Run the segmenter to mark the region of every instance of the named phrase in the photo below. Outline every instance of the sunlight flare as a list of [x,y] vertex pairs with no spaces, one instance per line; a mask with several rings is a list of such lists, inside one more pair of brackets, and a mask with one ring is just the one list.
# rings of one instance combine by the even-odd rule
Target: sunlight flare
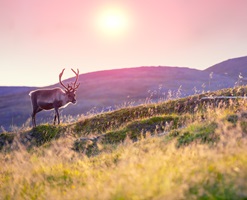
[[97,17],[97,26],[100,32],[100,34],[103,34],[109,36],[120,36],[124,34],[128,31],[130,21],[128,16],[124,9],[123,9],[119,7],[111,7],[103,9],[102,9]]

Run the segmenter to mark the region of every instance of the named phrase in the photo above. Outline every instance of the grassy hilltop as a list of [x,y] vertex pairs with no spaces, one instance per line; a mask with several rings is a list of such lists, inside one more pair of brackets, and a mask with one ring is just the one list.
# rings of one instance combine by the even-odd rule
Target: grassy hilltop
[[238,87],[189,97],[155,104],[147,104],[135,107],[128,107],[115,111],[80,119],[76,123],[57,126],[43,124],[33,129],[25,127],[14,132],[5,132],[0,135],[0,199],[247,199],[247,114],[246,109],[247,103],[245,99],[226,99],[202,100],[202,97],[215,96],[245,96],[247,92],[247,87]]
[[[99,71],[84,74],[80,74],[78,81],[81,83],[76,94],[77,102],[76,106],[70,106],[62,111],[63,115],[70,116],[75,120],[77,115],[110,111],[116,110],[127,105],[135,106],[146,103],[163,101],[173,96],[186,97],[195,94],[199,94],[209,90],[214,91],[224,88],[228,88],[237,86],[247,84],[247,56],[230,59],[214,65],[204,70],[200,70],[183,67],[153,66],[147,66]],[[13,127],[28,123],[32,109],[30,99],[29,92],[39,88],[25,87],[0,87],[0,134],[3,129],[10,131]],[[52,112],[42,112],[38,114],[37,122],[47,123],[54,117]],[[74,77],[64,80],[65,85],[74,81]],[[48,88],[60,87],[59,83],[45,87]]]

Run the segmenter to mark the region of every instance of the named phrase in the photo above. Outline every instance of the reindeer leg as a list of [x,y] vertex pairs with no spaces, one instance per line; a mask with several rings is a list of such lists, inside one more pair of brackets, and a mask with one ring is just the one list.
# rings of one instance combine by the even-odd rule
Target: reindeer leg
[[54,124],[55,126],[55,121],[57,116],[58,122],[59,125],[60,123],[60,118],[58,108],[56,106],[55,111]]
[[55,126],[57,116],[55,112],[54,119],[54,123],[53,123]]
[[33,127],[36,127],[36,122],[35,117],[36,113],[33,112],[32,115],[32,121]]
[[57,112],[58,122],[58,126],[60,123],[60,118],[58,110]]
[[33,107],[32,120],[33,127],[36,127],[36,118],[35,118],[37,113],[43,110],[44,109],[38,108],[40,107],[35,107],[34,109]]

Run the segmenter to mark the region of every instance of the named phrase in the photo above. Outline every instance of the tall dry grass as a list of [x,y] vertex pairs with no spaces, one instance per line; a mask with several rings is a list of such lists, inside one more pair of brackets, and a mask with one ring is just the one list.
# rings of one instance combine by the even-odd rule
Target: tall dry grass
[[[231,101],[227,109],[224,104],[219,104],[217,109],[210,105],[204,112],[189,113],[176,135],[167,134],[160,137],[146,134],[146,138],[134,143],[127,137],[124,142],[119,145],[103,144],[98,144],[101,150],[98,155],[90,157],[83,153],[73,151],[74,138],[72,133],[65,133],[59,139],[46,143],[39,147],[28,149],[16,137],[12,147],[0,153],[0,199],[128,199],[247,199],[247,131],[246,102],[242,101],[237,106]],[[207,139],[203,142],[204,136],[202,131],[208,131],[219,138],[208,145]],[[215,123],[217,128],[208,129],[208,125]],[[183,138],[185,142],[178,146],[179,138]]]
[[[213,146],[202,144],[195,142],[185,147],[179,148],[176,147],[176,139],[167,142],[166,136],[160,137],[150,137],[134,143],[127,139],[126,141],[117,147],[111,148],[97,156],[89,158],[83,154],[77,153],[71,150],[72,144],[72,138],[63,138],[53,142],[47,147],[42,147],[28,151],[21,144],[17,144],[17,150],[0,154],[0,199],[243,199],[247,197],[247,140],[246,135],[238,122],[235,126],[226,121],[221,120],[217,117],[218,128],[216,130],[216,134],[220,135],[220,141]],[[214,122],[217,118],[212,119]]]

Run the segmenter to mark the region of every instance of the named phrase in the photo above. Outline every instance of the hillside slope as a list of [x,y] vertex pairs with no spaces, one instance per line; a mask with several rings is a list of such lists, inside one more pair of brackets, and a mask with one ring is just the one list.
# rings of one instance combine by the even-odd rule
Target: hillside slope
[[[135,129],[133,139],[136,139],[136,134],[139,134],[143,131],[151,131],[149,128],[154,132],[156,125],[162,126],[158,129],[161,133],[165,130],[166,122],[173,122],[172,128],[178,128],[184,124],[188,120],[186,116],[187,114],[192,116],[197,115],[203,117],[204,113],[209,109],[215,110],[216,108],[231,109],[231,112],[238,112],[240,109],[244,111],[246,104],[246,99],[237,98],[235,99],[210,99],[205,99],[202,97],[227,96],[232,96],[245,97],[247,93],[247,86],[241,86],[241,87],[218,90],[218,91],[201,94],[162,102],[122,108],[115,111],[107,112],[80,119],[73,123],[68,124],[64,124],[60,126],[55,126],[47,124],[39,126],[31,130],[27,124],[21,132],[19,139],[23,139],[33,140],[34,143],[27,143],[27,145],[36,144],[37,140],[40,146],[54,138],[58,138],[68,131],[72,133],[75,137],[87,136],[92,134],[101,136],[102,135],[109,137],[107,135],[118,138],[118,142],[122,140]],[[18,136],[13,132],[8,133],[14,137]],[[0,147],[6,143],[0,141]],[[135,123],[142,120],[145,121],[142,123]]]
[[[98,112],[112,110],[116,109],[124,105],[136,105],[164,100],[168,98],[182,97],[208,90],[215,90],[233,86],[235,81],[220,75],[215,75],[213,79],[209,81],[209,76],[207,72],[188,68],[170,67],[140,67],[138,68],[111,70],[85,74],[81,74],[79,78],[80,86],[77,92],[77,104],[74,106],[71,105],[62,111],[62,115],[70,115],[74,116],[84,114],[91,111],[94,112]],[[1,121],[0,125],[7,129],[8,129],[10,125],[16,125],[21,126],[29,118],[31,111],[31,107],[30,100],[28,95],[29,91],[26,91],[7,95],[0,96],[0,117]],[[54,114],[50,112],[42,112],[37,115],[37,119],[41,122],[50,121]],[[64,81],[65,83],[73,81],[73,78]],[[60,86],[58,84],[54,86]]]
[[209,72],[213,72],[216,74],[223,75],[230,78],[237,80],[239,76],[240,72],[244,78],[247,78],[247,56],[245,56],[243,57],[235,58],[224,61],[206,69],[205,71],[211,73]]
[[34,129],[29,129],[12,133],[0,134],[0,199],[172,199],[247,199],[247,186],[246,182],[247,174],[247,145],[246,99],[240,99],[213,101],[209,100],[201,101],[203,96],[213,96],[230,95],[247,96],[247,87],[238,87],[200,95],[196,95],[184,98],[156,104],[150,104],[129,108],[123,108],[119,110],[98,115],[83,119],[73,124],[63,124],[59,126],[41,125]]
[[[189,95],[206,91],[214,91],[219,89],[232,87],[236,84],[246,84],[247,70],[246,66],[247,62],[247,57],[242,57],[225,61],[215,65],[203,71],[199,70],[181,67],[141,67],[133,68],[102,71],[84,74],[80,75],[79,80],[81,84],[77,92],[77,97],[78,103],[74,106],[70,105],[62,111],[62,115],[66,116],[70,115],[74,117],[82,114],[102,112],[118,109],[119,107],[131,105],[141,105],[139,104],[161,101],[172,98],[184,97]],[[10,126],[22,126],[28,120],[32,111],[28,93],[35,88],[23,87],[0,87],[0,125],[9,131]],[[37,115],[38,122],[42,123],[53,120],[53,112],[42,112]],[[240,83],[238,75],[241,73],[243,77]],[[73,78],[64,81],[65,83],[73,81]],[[211,72],[214,72],[213,77],[209,77]],[[48,87],[60,86],[56,84]]]

